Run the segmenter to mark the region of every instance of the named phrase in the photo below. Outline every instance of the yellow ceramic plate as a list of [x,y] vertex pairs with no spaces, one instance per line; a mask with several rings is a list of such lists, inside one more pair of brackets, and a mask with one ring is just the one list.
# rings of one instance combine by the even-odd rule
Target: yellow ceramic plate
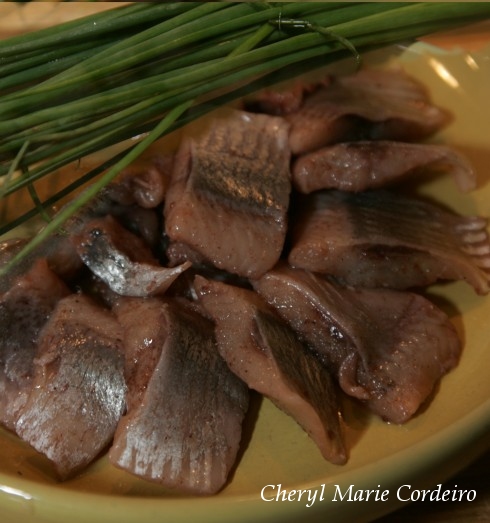
[[[266,401],[254,403],[244,439],[243,448],[230,482],[219,495],[208,498],[177,496],[113,468],[103,457],[81,475],[63,484],[57,483],[47,461],[6,431],[0,432],[0,518],[3,523],[22,521],[26,523],[91,523],[226,522],[296,522],[306,517],[308,521],[366,522],[395,508],[400,504],[396,491],[404,485],[401,498],[408,498],[420,488],[433,489],[486,448],[490,433],[490,382],[488,375],[490,356],[490,299],[478,296],[464,283],[433,286],[429,294],[447,310],[464,341],[464,353],[459,367],[444,379],[428,408],[403,427],[387,425],[353,408],[348,409],[350,460],[346,466],[338,467],[324,461],[314,445],[295,423]],[[455,120],[436,140],[451,144],[466,154],[476,168],[479,180],[478,190],[462,196],[446,176],[426,183],[420,189],[461,213],[490,216],[490,189],[488,182],[490,159],[490,105],[488,101],[490,82],[490,51],[488,26],[479,32],[477,46],[469,33],[444,41],[445,51],[420,43],[393,58],[382,58],[400,64],[426,84],[437,103],[454,111]],[[0,3],[0,25],[4,34],[23,29],[22,15],[29,27],[71,17],[89,8],[77,4],[43,7],[43,17],[35,18],[35,7],[18,7]],[[370,489],[388,490],[387,501],[333,501],[337,484],[343,493],[353,484],[353,490]],[[269,499],[279,492],[279,487],[289,492],[310,488],[310,496],[316,495],[314,503],[292,492],[290,501],[264,501],[261,497],[262,488]],[[456,42],[464,42],[464,50]]]

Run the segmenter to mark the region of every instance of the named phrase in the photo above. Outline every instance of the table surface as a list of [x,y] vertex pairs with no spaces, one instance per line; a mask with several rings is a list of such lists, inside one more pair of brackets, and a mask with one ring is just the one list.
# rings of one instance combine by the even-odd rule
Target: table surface
[[444,484],[448,489],[454,489],[456,485],[458,489],[475,490],[477,494],[475,500],[471,502],[432,502],[428,501],[422,502],[415,502],[389,515],[377,520],[374,523],[490,523],[490,450],[465,469]]

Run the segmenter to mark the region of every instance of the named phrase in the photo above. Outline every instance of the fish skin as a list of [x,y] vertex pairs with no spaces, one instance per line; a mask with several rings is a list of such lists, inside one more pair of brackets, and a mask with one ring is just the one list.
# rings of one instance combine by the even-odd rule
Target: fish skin
[[95,460],[111,441],[117,424],[125,409],[126,385],[124,379],[124,372],[121,329],[112,314],[98,306],[84,295],[72,294],[59,301],[55,310],[39,336],[38,349],[33,376],[33,386],[16,422],[15,430],[19,437],[28,443],[50,460],[61,479],[68,479]]
[[337,389],[329,372],[305,347],[296,336],[275,314],[255,292],[196,276],[195,281],[196,292],[204,308],[216,323],[216,334],[220,352],[232,371],[247,383],[249,387],[264,395],[295,420],[314,441],[325,459],[335,464],[344,464],[347,460],[347,451],[345,443]]
[[171,268],[163,267],[153,255],[150,249],[142,239],[124,228],[111,215],[105,217],[89,221],[82,231],[70,238],[83,263],[96,275],[107,284],[112,291],[124,296],[148,296],[164,294],[180,274],[191,266],[190,261]]
[[363,402],[368,408],[386,421],[401,424],[411,419],[430,395],[440,379],[458,364],[462,347],[457,332],[446,314],[420,295],[410,292],[385,289],[358,289],[345,287],[313,273],[282,264],[253,283],[255,289],[295,331],[336,377],[340,386],[345,393]]
[[70,290],[49,268],[46,260],[40,257],[26,273],[19,276],[14,280],[9,290],[0,295],[0,330],[2,334],[0,341],[0,422],[13,431],[19,411],[24,404],[33,385],[34,362],[37,352],[37,342],[40,331],[48,320],[59,300],[70,294]]
[[420,179],[426,174],[443,172],[451,174],[460,190],[466,192],[476,188],[476,174],[464,156],[453,149],[446,146],[435,144],[413,143],[382,140],[378,141],[364,141],[344,142],[325,147],[300,156],[295,161],[292,168],[293,183],[300,192],[308,194],[316,190],[335,189],[352,192],[358,192],[376,188],[382,188],[407,179]]
[[298,214],[292,233],[291,248],[287,256],[290,266],[334,276],[347,285],[404,289],[426,286],[440,280],[464,280],[480,295],[488,294],[490,287],[490,244],[486,219],[476,216],[460,216],[430,202],[386,190],[373,190],[360,193],[329,190],[316,192],[308,196]]
[[255,115],[235,110],[230,117],[214,120],[209,129],[196,137],[189,137],[183,140],[176,155],[172,177],[164,207],[165,231],[171,242],[187,244],[190,248],[216,267],[244,277],[257,276],[273,266],[279,258],[283,248],[287,226],[287,213],[291,187],[289,162],[288,127],[283,119],[264,115]]
[[295,84],[290,92],[266,92],[259,95],[255,101],[248,102],[251,109],[277,115],[282,115],[290,125],[290,145],[293,155],[304,154],[328,145],[345,141],[366,140],[383,140],[418,141],[429,137],[450,123],[452,117],[450,113],[435,105],[425,87],[414,78],[401,69],[386,69],[362,68],[353,74],[345,75],[328,76],[319,82],[301,85]]
[[161,301],[152,297],[139,302],[123,300],[116,310],[121,323],[125,326],[127,351],[130,359],[139,361],[130,363],[130,377],[129,410],[119,424],[108,458],[116,466],[173,490],[201,495],[213,494],[222,489],[235,462],[240,443],[243,419],[248,408],[249,392],[244,383],[230,371],[217,351],[213,324],[193,309],[187,302],[172,300]]

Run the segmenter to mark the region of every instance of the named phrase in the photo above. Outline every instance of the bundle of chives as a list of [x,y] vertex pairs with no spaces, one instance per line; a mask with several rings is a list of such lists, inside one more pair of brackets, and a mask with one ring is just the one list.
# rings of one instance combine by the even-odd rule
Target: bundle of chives
[[[56,201],[78,185],[106,171],[93,187],[65,209],[35,239],[40,242],[139,155],[156,139],[214,108],[276,81],[330,63],[356,50],[360,52],[490,16],[490,4],[486,3],[304,2],[269,3],[255,2],[177,2],[152,4],[138,3],[112,9],[78,20],[0,42],[0,175],[4,180],[0,195],[4,198],[73,161],[137,135],[148,133],[142,141],[81,178],[61,192],[0,229],[1,234]],[[25,176],[12,177],[13,167],[26,170]]]

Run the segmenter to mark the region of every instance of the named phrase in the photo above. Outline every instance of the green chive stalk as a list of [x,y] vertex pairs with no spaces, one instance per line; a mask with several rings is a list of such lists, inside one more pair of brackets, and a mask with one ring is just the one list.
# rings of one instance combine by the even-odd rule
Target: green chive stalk
[[[167,2],[154,4],[137,3],[115,8],[71,22],[0,41],[0,206],[11,193],[27,188],[33,196],[34,207],[9,223],[0,225],[0,235],[48,208],[71,190],[103,173],[94,186],[57,216],[35,239],[40,242],[139,155],[155,140],[218,107],[280,80],[297,76],[345,57],[386,45],[490,17],[490,4],[483,2],[416,3],[374,2],[349,3],[341,2]],[[76,160],[139,135],[144,138],[41,203],[33,192],[33,183]],[[12,176],[13,166],[22,170],[23,176]]]

